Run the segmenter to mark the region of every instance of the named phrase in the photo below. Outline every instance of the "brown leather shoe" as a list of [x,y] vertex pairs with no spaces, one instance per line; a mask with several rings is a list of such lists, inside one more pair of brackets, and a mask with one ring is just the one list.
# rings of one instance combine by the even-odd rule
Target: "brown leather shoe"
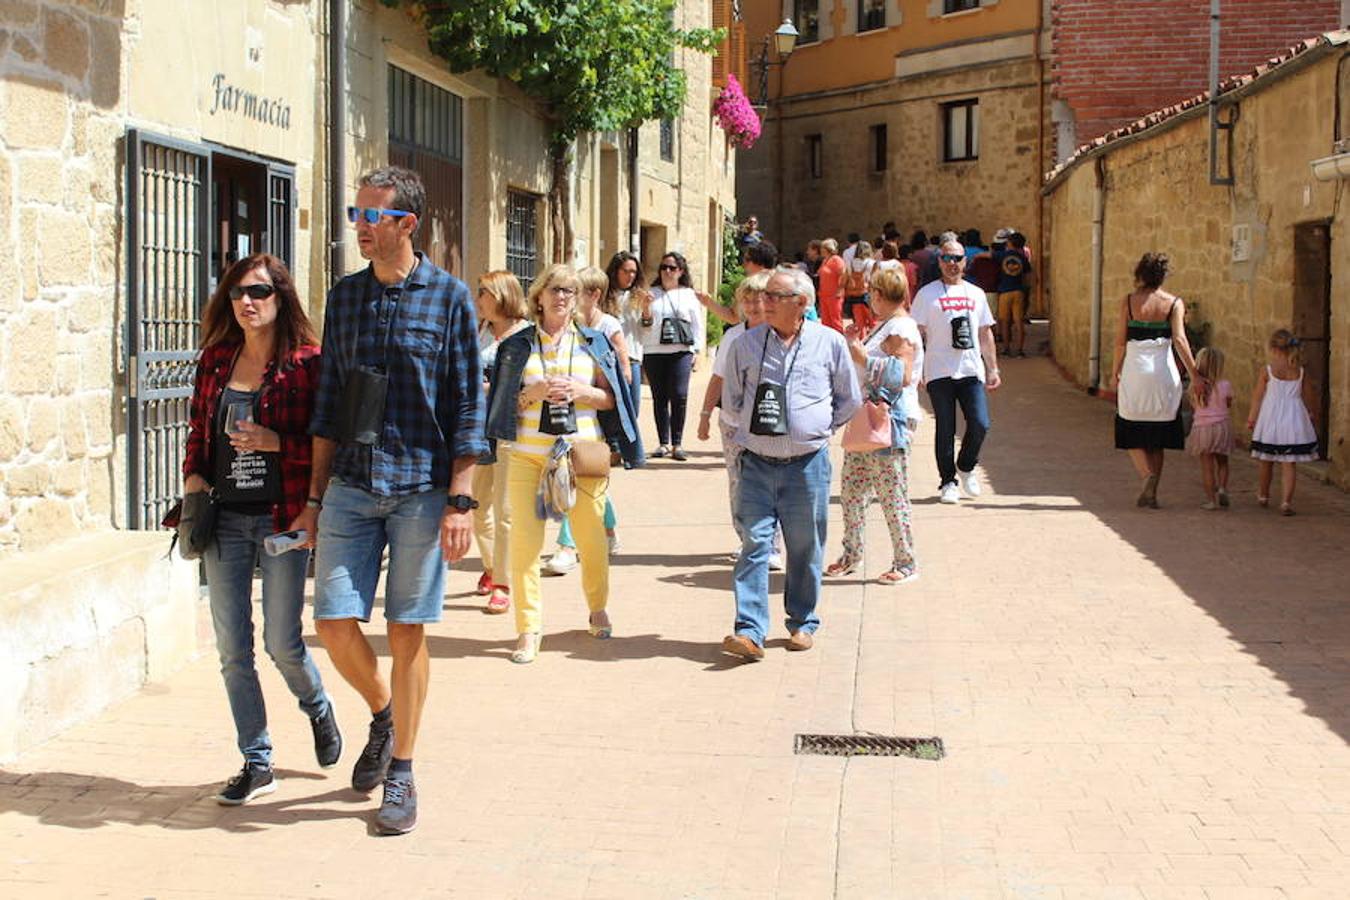
[[791,635],[787,643],[787,649],[791,651],[805,651],[811,649],[814,643],[812,634],[802,631],[791,633]]
[[723,652],[751,661],[757,661],[762,659],[764,655],[763,648],[747,636],[737,634],[724,637],[721,647]]

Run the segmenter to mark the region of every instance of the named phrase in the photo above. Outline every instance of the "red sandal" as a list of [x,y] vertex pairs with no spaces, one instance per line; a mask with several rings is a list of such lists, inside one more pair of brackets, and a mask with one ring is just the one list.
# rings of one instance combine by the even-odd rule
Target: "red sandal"
[[486,612],[490,614],[502,614],[507,612],[510,607],[510,597],[508,588],[500,585],[494,585],[491,591],[491,595],[485,608]]

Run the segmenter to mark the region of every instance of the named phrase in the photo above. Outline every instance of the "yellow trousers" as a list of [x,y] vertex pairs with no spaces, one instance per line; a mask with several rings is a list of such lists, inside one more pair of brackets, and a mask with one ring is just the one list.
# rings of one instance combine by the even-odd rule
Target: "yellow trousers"
[[506,587],[509,583],[509,535],[511,524],[510,506],[507,500],[507,474],[508,464],[505,448],[500,449],[497,463],[489,465],[479,464],[475,467],[471,495],[480,503],[473,513],[474,533],[484,569],[491,573],[495,585]]
[[[545,542],[545,522],[536,515],[536,495],[546,459],[542,457],[512,452],[507,472],[507,504],[515,511],[509,532],[510,584],[518,634],[533,633],[542,631],[542,598],[539,557]],[[604,610],[607,604],[609,584],[608,544],[603,519],[608,484],[605,478],[578,478],[575,504],[569,515],[580,561],[582,585],[590,612]]]

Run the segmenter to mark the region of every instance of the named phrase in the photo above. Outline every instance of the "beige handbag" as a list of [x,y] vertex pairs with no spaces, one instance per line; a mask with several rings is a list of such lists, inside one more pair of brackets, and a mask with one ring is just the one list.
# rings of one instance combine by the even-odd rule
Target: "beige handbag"
[[573,471],[577,477],[608,478],[611,468],[611,451],[606,443],[599,441],[573,441],[570,449]]

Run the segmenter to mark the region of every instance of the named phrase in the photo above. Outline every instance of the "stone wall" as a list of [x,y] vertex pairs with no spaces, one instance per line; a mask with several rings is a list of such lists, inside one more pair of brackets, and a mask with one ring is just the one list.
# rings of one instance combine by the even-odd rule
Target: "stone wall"
[[[1205,91],[1208,87],[1210,12],[1208,3],[1171,0],[1054,0],[1055,97],[1065,100],[1074,112],[1077,143],[1082,144],[1151,112]],[[1220,77],[1246,72],[1300,40],[1340,26],[1342,0],[1227,0],[1222,4]],[[1166,46],[1138,37],[1145,35],[1166,35]]]
[[[740,203],[745,213],[756,213],[789,253],[802,249],[808,240],[858,231],[870,240],[890,220],[907,236],[915,227],[928,230],[979,228],[987,241],[999,227],[1014,227],[1026,234],[1033,248],[1040,246],[1037,216],[1042,167],[1038,157],[1036,63],[1028,59],[894,81],[849,92],[785,102],[783,118],[770,117],[760,142],[744,158],[743,165],[754,167],[759,177],[741,179],[743,185],[756,187],[743,193]],[[968,97],[979,98],[979,159],[966,162],[943,162],[941,103]],[[871,126],[887,126],[888,159],[885,171],[873,172]],[[822,176],[810,175],[807,137],[815,133],[822,139]],[[773,185],[780,145],[783,156],[783,187],[780,194]]]
[[11,2],[0,4],[0,556],[39,547],[79,532],[108,527],[112,514],[113,420],[120,398],[113,392],[115,333],[111,314],[119,276],[117,163],[121,3]]
[[[1115,337],[1121,300],[1132,288],[1132,269],[1142,253],[1153,249],[1169,253],[1174,266],[1165,288],[1187,300],[1189,325],[1206,330],[1208,342],[1226,352],[1228,377],[1235,389],[1233,421],[1241,436],[1253,383],[1265,359],[1265,344],[1274,329],[1292,325],[1295,225],[1330,220],[1332,246],[1330,477],[1350,488],[1350,337],[1350,224],[1336,201],[1346,184],[1314,181],[1308,161],[1331,154],[1336,61],[1333,56],[1299,69],[1241,100],[1241,111],[1234,137],[1234,187],[1210,186],[1208,178],[1208,126],[1203,109],[1137,140],[1108,146],[1101,157],[1105,170],[1104,268],[1101,343],[1102,388],[1113,370]],[[1092,283],[1091,221],[1095,184],[1094,157],[1081,158],[1052,188],[1049,211],[1054,222],[1047,279],[1053,308],[1052,351],[1076,382],[1088,384]],[[1232,262],[1233,226],[1250,226],[1252,241],[1249,261]],[[1350,90],[1342,86],[1342,106],[1350,102]]]

